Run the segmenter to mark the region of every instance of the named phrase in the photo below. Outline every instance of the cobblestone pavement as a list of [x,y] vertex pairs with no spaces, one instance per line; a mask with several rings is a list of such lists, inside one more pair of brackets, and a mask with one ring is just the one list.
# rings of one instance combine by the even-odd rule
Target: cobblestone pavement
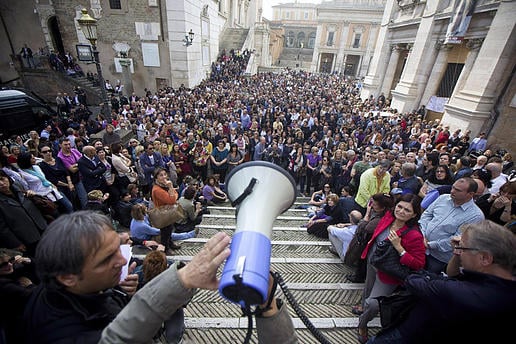
[[[351,313],[351,307],[360,303],[363,284],[347,283],[344,277],[351,270],[328,251],[329,241],[306,234],[306,228],[299,227],[308,220],[306,210],[294,208],[298,205],[307,202],[309,198],[298,198],[292,208],[279,216],[273,224],[271,269],[280,273],[301,308],[312,322],[327,338],[332,343],[357,343],[356,332],[358,317]],[[224,299],[215,291],[201,291],[197,293],[185,309],[186,330],[183,343],[242,343],[246,335],[247,327],[247,318],[243,316],[239,306]],[[228,204],[209,208],[211,213],[204,216],[198,237],[182,242],[182,247],[169,259],[189,261],[195,255],[210,237],[220,230],[232,235],[236,226],[235,209]],[[319,343],[305,326],[294,311],[291,305],[288,305],[301,343]],[[374,334],[379,328],[379,320],[375,319],[370,324],[370,333]],[[277,296],[286,301],[282,291],[278,287]],[[250,343],[258,343],[255,330]]]

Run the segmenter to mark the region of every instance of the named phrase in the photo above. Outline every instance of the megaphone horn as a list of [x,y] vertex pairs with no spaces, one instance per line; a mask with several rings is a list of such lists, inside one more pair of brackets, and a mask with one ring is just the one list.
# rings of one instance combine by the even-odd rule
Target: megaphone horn
[[230,172],[226,178],[225,185],[228,196],[232,203],[237,208],[236,217],[236,229],[231,242],[231,253],[226,262],[223,271],[219,288],[219,293],[225,298],[235,303],[239,303],[242,307],[261,304],[267,299],[271,251],[271,238],[273,224],[277,216],[291,207],[296,197],[296,184],[292,176],[282,168],[272,163],[261,161],[252,161],[240,165]]

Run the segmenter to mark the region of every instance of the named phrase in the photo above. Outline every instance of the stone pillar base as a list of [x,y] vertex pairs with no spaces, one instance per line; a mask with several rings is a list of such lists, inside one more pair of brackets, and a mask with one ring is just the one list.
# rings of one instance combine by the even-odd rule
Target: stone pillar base
[[415,102],[417,95],[417,89],[414,85],[410,84],[405,84],[402,82],[400,82],[395,89],[391,91],[392,97],[391,108],[396,109],[401,113],[410,112],[417,109]]
[[364,79],[362,88],[360,96],[362,100],[368,99],[370,95],[374,95],[372,96],[377,97],[379,96],[379,82],[378,78],[370,75],[369,75],[364,78]]
[[463,132],[467,130],[471,130],[471,138],[476,137],[480,132],[488,119],[490,118],[490,113],[483,111],[468,110],[455,106],[451,104],[445,104],[445,111],[441,121],[444,124],[449,125],[452,132],[457,129],[461,129]]

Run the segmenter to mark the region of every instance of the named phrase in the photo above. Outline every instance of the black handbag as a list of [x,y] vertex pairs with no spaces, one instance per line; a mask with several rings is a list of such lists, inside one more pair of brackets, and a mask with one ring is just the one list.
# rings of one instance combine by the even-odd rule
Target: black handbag
[[[400,263],[400,258],[399,254],[392,244],[389,240],[381,240],[376,243],[376,247],[374,252],[369,261],[375,268],[387,274],[400,280],[404,280],[412,271],[409,267],[405,266]],[[412,229],[409,228],[401,233],[401,237],[406,233]]]
[[386,296],[380,296],[376,298],[379,303],[380,320],[382,328],[382,330],[386,330],[390,328],[395,327],[405,319],[406,319],[412,309],[417,302],[417,297],[404,288],[400,288],[391,294]]
[[345,264],[350,267],[357,267],[361,259],[361,255],[367,245],[367,243],[370,239],[373,233],[367,233],[365,230],[358,233],[358,229],[351,241],[345,254],[344,261]]

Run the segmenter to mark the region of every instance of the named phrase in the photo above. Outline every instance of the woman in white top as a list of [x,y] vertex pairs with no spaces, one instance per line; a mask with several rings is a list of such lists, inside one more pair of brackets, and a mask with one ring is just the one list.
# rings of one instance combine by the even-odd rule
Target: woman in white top
[[21,153],[18,158],[18,165],[20,169],[20,173],[27,183],[30,191],[31,190],[38,195],[46,197],[52,201],[58,206],[61,213],[69,213],[73,212],[73,206],[67,197],[64,196],[57,188],[57,187],[47,180],[44,173],[38,165],[36,165],[36,158],[30,153]]
[[137,175],[131,166],[133,162],[128,158],[121,154],[122,148],[121,143],[113,143],[111,146],[111,152],[112,154],[111,159],[113,167],[117,170],[119,185],[120,189],[125,189],[129,183],[134,183],[137,179]]

